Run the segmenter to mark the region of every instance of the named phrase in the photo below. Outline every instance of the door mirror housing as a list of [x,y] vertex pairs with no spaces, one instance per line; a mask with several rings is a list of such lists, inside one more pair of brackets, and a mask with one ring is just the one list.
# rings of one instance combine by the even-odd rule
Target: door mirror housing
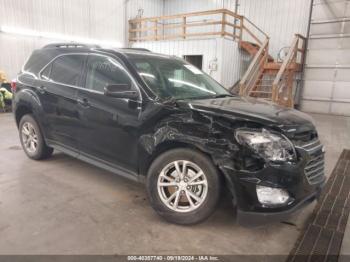
[[104,89],[104,95],[111,97],[117,98],[136,99],[138,98],[138,94],[136,90],[132,90],[131,87],[131,85],[127,84],[115,84],[111,85],[107,85]]

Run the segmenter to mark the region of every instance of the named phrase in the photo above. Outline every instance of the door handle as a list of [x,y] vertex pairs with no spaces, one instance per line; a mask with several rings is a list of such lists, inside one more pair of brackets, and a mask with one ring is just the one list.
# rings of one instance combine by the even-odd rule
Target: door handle
[[90,104],[87,98],[81,98],[83,99],[78,99],[77,102],[83,107],[89,107],[90,105]]
[[45,86],[40,86],[39,88],[39,92],[42,94],[46,93],[47,89]]

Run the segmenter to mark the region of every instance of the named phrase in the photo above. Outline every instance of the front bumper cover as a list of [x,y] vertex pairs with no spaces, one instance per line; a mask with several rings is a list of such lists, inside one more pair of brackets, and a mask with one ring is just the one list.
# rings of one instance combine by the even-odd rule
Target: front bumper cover
[[[306,166],[310,158],[303,152],[299,152],[300,157],[298,163],[285,163],[280,165],[266,164],[261,170],[250,172],[246,170],[242,171],[235,170],[228,163],[220,168],[225,176],[228,188],[233,196],[233,203],[237,210],[237,220],[239,224],[246,226],[255,226],[284,220],[292,214],[296,212],[315,200],[319,196],[325,181],[313,185],[309,183],[304,172]],[[270,187],[281,188],[287,190],[293,200],[293,202],[284,206],[274,207],[268,207],[261,204],[257,198],[256,189],[257,184]],[[313,153],[317,155],[325,153],[321,150]]]
[[310,204],[318,198],[320,194],[321,190],[320,190],[312,194],[301,201],[289,209],[283,211],[271,212],[255,212],[243,211],[239,209],[237,211],[237,221],[239,225],[250,227],[258,226],[272,223],[276,222],[280,222],[286,219],[299,211],[303,208]]

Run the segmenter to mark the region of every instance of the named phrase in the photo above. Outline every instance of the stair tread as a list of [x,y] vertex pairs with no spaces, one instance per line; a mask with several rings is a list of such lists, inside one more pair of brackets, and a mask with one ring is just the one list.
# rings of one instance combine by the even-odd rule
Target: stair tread
[[[243,49],[251,55],[253,56],[259,51],[260,47],[260,46],[254,43],[247,41],[240,41],[239,43],[239,47]],[[268,55],[268,61],[270,62],[274,62],[274,58],[270,55]]]
[[266,91],[252,91],[249,93],[257,93],[268,94],[272,94],[272,92]]

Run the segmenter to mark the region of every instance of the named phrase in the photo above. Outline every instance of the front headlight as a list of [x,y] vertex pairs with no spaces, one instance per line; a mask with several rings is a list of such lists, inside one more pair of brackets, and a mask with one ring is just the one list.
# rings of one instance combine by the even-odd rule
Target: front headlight
[[242,145],[247,145],[263,158],[269,161],[291,161],[295,160],[296,156],[295,150],[293,145],[285,136],[278,134],[272,133],[264,129],[261,131],[240,130],[236,130],[235,135],[237,141]]

